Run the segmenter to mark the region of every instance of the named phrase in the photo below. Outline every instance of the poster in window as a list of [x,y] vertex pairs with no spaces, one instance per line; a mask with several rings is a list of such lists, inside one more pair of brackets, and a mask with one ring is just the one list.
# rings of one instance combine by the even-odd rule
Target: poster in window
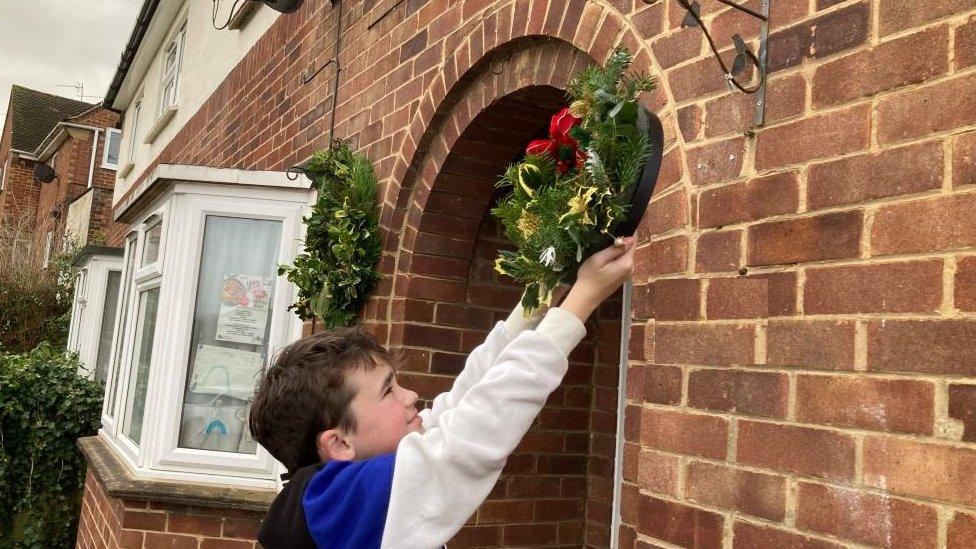
[[221,288],[220,307],[215,336],[215,340],[256,345],[263,345],[269,313],[271,278],[237,274],[225,275]]
[[192,375],[189,388],[191,392],[230,396],[245,400],[252,396],[263,365],[262,357],[260,353],[203,344],[199,344],[194,359]]

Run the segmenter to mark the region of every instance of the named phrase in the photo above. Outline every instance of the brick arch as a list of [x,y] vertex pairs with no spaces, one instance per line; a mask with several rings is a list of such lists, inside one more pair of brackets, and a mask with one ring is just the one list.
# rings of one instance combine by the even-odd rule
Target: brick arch
[[[402,227],[401,244],[394,259],[396,275],[389,307],[389,344],[402,352],[406,361],[400,379],[427,399],[448,388],[463,365],[464,357],[517,300],[522,289],[495,274],[492,266],[499,248],[509,245],[488,210],[497,195],[493,186],[506,166],[520,154],[528,140],[547,129],[550,116],[564,104],[564,91],[569,76],[593,62],[588,55],[563,41],[525,39],[498,49],[478,63],[455,95],[450,98],[430,129],[432,147],[446,147],[443,156],[429,151],[417,166],[411,188],[404,188],[397,200],[397,226]],[[570,372],[514,455],[491,497],[455,541],[458,545],[495,547],[556,544],[608,546],[611,509],[620,305],[617,299],[600,310],[587,338],[570,359]]]

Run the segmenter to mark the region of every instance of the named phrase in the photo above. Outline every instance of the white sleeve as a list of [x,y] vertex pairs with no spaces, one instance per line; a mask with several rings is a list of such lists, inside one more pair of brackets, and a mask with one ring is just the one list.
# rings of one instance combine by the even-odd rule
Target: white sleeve
[[522,305],[518,303],[504,322],[498,322],[483,342],[468,355],[463,369],[454,382],[451,389],[435,397],[431,407],[421,411],[420,414],[424,430],[438,426],[440,416],[447,410],[453,408],[469,389],[480,380],[488,369],[496,360],[500,352],[523,331],[535,328],[542,316],[542,311],[534,311],[532,316],[526,317]]
[[568,368],[567,356],[585,335],[585,327],[575,315],[557,308],[549,311],[536,330],[525,331],[504,349],[479,382],[472,386],[456,405],[442,414],[438,426],[423,433],[411,433],[402,439],[397,450],[390,499],[381,547],[391,549],[431,549],[439,547],[455,535],[486,498],[495,484],[507,460],[544,406],[550,394],[561,382]]

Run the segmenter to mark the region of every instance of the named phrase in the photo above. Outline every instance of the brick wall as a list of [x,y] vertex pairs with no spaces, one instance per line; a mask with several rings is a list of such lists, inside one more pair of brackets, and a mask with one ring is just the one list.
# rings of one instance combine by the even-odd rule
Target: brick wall
[[[813,0],[773,2],[765,127],[750,132],[752,98],[729,93],[698,29],[681,29],[677,2],[512,0],[420,1],[400,3],[352,1],[346,6],[336,132],[372,157],[383,185],[384,277],[363,318],[386,343],[407,350],[413,372],[406,381],[427,397],[448,385],[458,360],[516,294],[485,286],[479,265],[495,242],[482,227],[493,171],[513,156],[546,116],[570,74],[623,43],[637,53],[636,66],[660,76],[660,89],[644,102],[665,122],[666,148],[657,194],[641,227],[628,368],[622,547],[835,547],[839,546],[966,547],[976,543],[976,354],[969,342],[976,333],[976,194],[976,101],[976,14],[971,0]],[[327,144],[331,102],[330,70],[303,85],[299,74],[329,59],[336,16],[328,2],[309,0],[297,13],[279,18],[156,161],[282,171]],[[573,545],[607,543],[601,524],[608,504],[609,414],[616,377],[611,372],[612,313],[591,331],[596,341],[590,376],[566,386],[591,386],[588,421],[586,517],[594,517]],[[512,531],[561,535],[562,520],[535,522],[542,506],[490,504],[464,533],[488,532],[488,544],[524,546]],[[755,40],[759,25],[711,0],[701,12],[724,50],[733,31]],[[563,449],[579,429],[557,429]],[[559,411],[555,399],[537,427]],[[493,496],[511,499],[507,482]],[[564,479],[583,478],[578,467]]]
[[[652,6],[658,36],[650,38],[674,112],[675,138],[663,179],[641,231],[646,243],[638,250],[633,337],[642,345],[629,365],[625,535],[642,546],[659,541],[690,547],[816,546],[965,547],[973,545],[976,450],[976,367],[971,342],[976,323],[971,291],[976,207],[973,128],[976,123],[972,38],[975,21],[972,2],[917,3],[897,0],[773,3],[766,126],[748,134],[753,108],[745,96],[726,93],[697,29],[680,30],[676,2]],[[706,10],[713,29],[727,29],[742,17],[713,5]]]
[[228,509],[217,509],[114,498],[106,495],[103,486],[89,470],[86,479],[77,542],[78,549],[112,548],[129,549],[155,549],[164,547],[172,549],[253,549],[258,545],[254,540],[263,513]]

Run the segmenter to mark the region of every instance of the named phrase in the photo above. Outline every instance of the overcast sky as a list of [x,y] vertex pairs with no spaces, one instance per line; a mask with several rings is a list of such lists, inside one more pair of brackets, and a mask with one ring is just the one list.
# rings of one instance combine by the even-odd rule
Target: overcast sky
[[0,0],[0,129],[6,115],[11,85],[16,84],[49,93],[78,99],[78,92],[73,88],[55,85],[83,83],[86,102],[94,103],[102,99],[108,88],[143,1],[139,0]]

